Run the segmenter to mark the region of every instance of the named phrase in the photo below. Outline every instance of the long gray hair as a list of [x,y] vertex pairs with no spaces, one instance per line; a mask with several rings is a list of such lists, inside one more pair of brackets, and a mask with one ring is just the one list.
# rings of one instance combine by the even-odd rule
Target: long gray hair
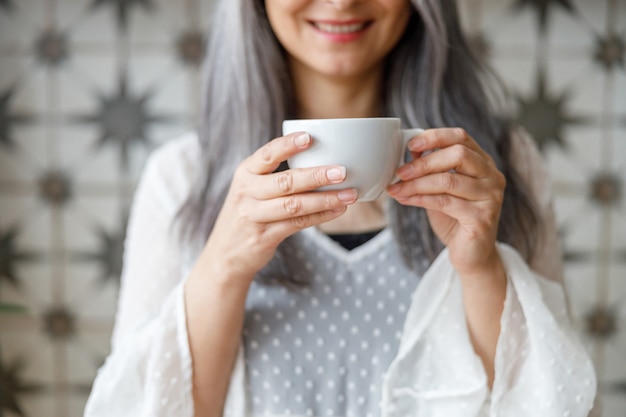
[[[267,17],[263,0],[222,0],[217,5],[209,39],[204,71],[203,112],[200,130],[203,169],[198,178],[195,190],[179,212],[182,223],[182,239],[206,239],[209,235],[226,196],[236,165],[272,138],[280,136],[282,120],[296,117],[295,98],[285,52],[274,35]],[[497,239],[509,243],[529,258],[535,238],[538,220],[533,204],[512,168],[510,160],[511,129],[504,118],[496,116],[490,104],[493,95],[484,87],[490,74],[471,52],[461,31],[455,0],[411,0],[412,14],[405,33],[387,59],[382,112],[384,116],[400,117],[405,126],[428,128],[448,126],[464,127],[493,158],[507,180]],[[389,210],[389,223],[407,266],[421,274],[426,266],[423,259],[432,261],[441,250],[442,245],[431,230],[423,209],[391,203]],[[262,273],[269,270],[284,283],[293,282],[297,265],[290,265],[290,257],[285,255],[298,241],[290,237],[280,245],[274,258]]]

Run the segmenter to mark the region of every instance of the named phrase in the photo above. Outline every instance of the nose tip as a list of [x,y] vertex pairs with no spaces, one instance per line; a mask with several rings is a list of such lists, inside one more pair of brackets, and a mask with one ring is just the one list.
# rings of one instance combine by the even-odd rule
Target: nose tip
[[328,3],[337,9],[346,9],[361,1],[362,0],[327,0],[327,4]]

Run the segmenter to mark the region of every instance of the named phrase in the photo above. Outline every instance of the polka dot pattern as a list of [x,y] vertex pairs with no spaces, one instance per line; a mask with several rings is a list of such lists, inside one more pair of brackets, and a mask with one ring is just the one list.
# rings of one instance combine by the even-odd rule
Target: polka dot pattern
[[301,247],[294,255],[306,266],[312,278],[312,283],[307,287],[287,292],[282,286],[268,286],[254,281],[248,295],[244,328],[244,348],[252,414],[263,414],[329,416],[378,416],[383,375],[397,352],[399,339],[412,292],[419,279],[403,266],[390,234],[381,235],[354,250],[360,252],[358,262],[347,258],[339,259],[335,254],[343,249],[328,247],[330,239],[322,235],[309,235],[299,236]]

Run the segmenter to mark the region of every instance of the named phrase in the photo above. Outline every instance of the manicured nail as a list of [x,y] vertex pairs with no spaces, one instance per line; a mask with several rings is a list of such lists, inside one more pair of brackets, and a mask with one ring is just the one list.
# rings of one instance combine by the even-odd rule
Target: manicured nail
[[411,140],[408,145],[409,150],[414,151],[418,151],[422,149],[425,144],[425,140],[422,138],[417,137],[417,138]]
[[410,175],[412,173],[413,169],[412,165],[410,164],[405,164],[397,170],[397,172],[398,176],[402,177],[406,177]]
[[340,167],[335,167],[331,168],[326,171],[326,175],[328,179],[329,180],[333,182],[339,182],[345,179],[346,175],[346,168],[342,166],[338,166]]
[[310,142],[310,136],[308,133],[304,133],[295,137],[295,143],[297,146],[302,148],[307,146]]
[[387,189],[390,194],[394,194],[401,190],[401,185],[398,183],[395,184],[391,185]]
[[357,199],[357,191],[354,189],[349,189],[347,190],[343,190],[338,193],[338,199],[344,202],[349,202],[353,201]]

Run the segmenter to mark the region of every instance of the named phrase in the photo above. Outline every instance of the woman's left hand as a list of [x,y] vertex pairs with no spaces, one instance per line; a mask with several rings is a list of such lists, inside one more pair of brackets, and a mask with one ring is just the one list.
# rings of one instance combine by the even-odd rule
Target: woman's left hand
[[397,174],[401,181],[388,187],[388,194],[401,204],[425,208],[432,229],[449,251],[450,259],[457,272],[462,276],[479,276],[497,269],[501,262],[495,246],[499,220],[506,182],[503,174],[499,171],[491,157],[462,128],[441,128],[424,131],[409,141],[408,147],[414,159],[398,169]]

